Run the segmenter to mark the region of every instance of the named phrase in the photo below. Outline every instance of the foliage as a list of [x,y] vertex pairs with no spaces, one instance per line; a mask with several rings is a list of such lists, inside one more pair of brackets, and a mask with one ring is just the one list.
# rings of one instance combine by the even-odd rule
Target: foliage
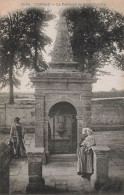
[[66,18],[70,37],[74,56],[75,61],[79,62],[80,64],[80,70],[83,71],[87,71],[93,74],[94,75],[98,71],[100,67],[103,67],[103,65],[108,64],[112,62],[114,62],[114,66],[115,65],[122,70],[124,70],[124,64],[123,66],[124,58],[124,16],[117,12],[112,11],[104,8],[98,8],[94,6],[92,6],[86,5],[88,6],[77,8],[72,8],[66,9],[63,13],[63,14]]
[[10,13],[6,16],[1,18],[0,21],[0,38],[1,36],[0,43],[1,47],[0,48],[0,75],[1,79],[0,82],[2,83],[1,86],[4,87],[9,84],[10,88],[10,103],[13,103],[13,85],[17,86],[16,87],[20,84],[18,79],[16,78],[16,74],[17,70],[21,68],[26,69],[26,68],[35,69],[36,71],[40,71],[45,70],[47,66],[43,58],[42,51],[44,51],[44,47],[51,42],[50,38],[45,34],[44,29],[48,20],[52,19],[52,14],[48,12],[43,9],[38,9],[32,8],[27,10],[12,12],[14,13]]

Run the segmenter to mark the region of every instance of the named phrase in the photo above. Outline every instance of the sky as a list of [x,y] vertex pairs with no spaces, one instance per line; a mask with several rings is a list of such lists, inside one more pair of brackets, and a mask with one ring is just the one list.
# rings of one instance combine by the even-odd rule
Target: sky
[[[56,29],[57,22],[59,17],[58,16],[59,13],[61,8],[70,7],[70,4],[76,4],[78,7],[80,3],[82,5],[89,3],[94,3],[98,5],[100,4],[101,5],[124,14],[124,0],[74,0],[56,0],[7,0],[0,0],[1,2],[0,11],[0,15],[5,15],[9,12],[14,10],[26,8],[34,6],[35,7],[44,7],[48,9],[51,9],[52,11],[57,17],[48,24],[50,25],[46,28],[46,32],[48,36],[52,38],[52,43],[51,45],[46,47],[46,52],[44,56],[45,60],[50,63],[51,57],[49,54],[53,48],[57,30]],[[93,86],[93,91],[108,91],[114,88],[118,90],[120,90],[124,89],[124,71],[121,71],[116,69],[111,65],[103,67],[105,68],[102,69],[109,72],[112,74],[97,77],[97,81]],[[27,70],[26,73],[21,75],[21,85],[19,89],[15,89],[15,91],[26,92],[32,92],[35,90],[28,86],[27,88],[27,84],[31,81],[30,80],[28,76],[29,72]],[[4,89],[3,91],[8,91],[8,89]]]

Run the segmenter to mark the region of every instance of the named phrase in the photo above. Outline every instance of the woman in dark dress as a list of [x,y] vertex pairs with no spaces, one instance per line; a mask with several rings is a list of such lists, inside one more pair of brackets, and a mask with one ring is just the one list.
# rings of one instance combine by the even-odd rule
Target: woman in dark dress
[[77,170],[77,174],[80,175],[84,175],[86,171],[85,168],[87,167],[85,166],[86,162],[85,147],[84,148],[83,143],[88,135],[87,134],[87,128],[83,128],[82,131],[82,137],[80,141],[78,151],[77,150],[78,157]]
[[90,129],[88,129],[87,132],[88,136],[86,137],[85,141],[84,145],[85,143],[85,147],[86,161],[86,172],[87,178],[89,178],[93,172],[93,153],[91,147],[96,145],[95,136],[94,138],[93,131]]
[[82,176],[82,177],[86,177],[89,178],[89,177],[93,172],[93,156],[91,147],[95,145],[96,145],[95,139],[93,134],[92,130],[88,128],[84,128],[82,134],[83,135],[81,141],[79,145],[78,154],[78,174]]

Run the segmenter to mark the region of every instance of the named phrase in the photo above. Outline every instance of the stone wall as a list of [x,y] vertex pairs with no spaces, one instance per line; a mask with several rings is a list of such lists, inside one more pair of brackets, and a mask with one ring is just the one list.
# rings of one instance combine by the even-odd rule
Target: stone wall
[[109,98],[107,99],[93,99],[92,102],[92,126],[93,126],[95,130],[100,129],[105,129],[103,130],[111,129],[113,130],[119,128],[119,129],[123,129],[124,125],[124,99],[114,98],[109,99]]
[[[124,99],[117,99],[112,98],[114,99],[93,99],[92,102],[92,126],[94,130],[99,130],[116,129],[121,128],[121,130],[124,126]],[[26,129],[31,132],[32,131],[34,130],[35,126],[35,101],[33,100],[17,100],[15,104],[11,105],[7,104],[0,104],[0,131],[2,131],[2,129],[5,133],[5,128],[10,128],[13,123],[13,119],[17,116],[21,117],[21,121]],[[46,100],[49,101],[49,99]]]
[[13,119],[18,116],[20,119],[21,117],[21,121],[24,126],[25,129],[30,130],[31,133],[32,129],[34,132],[35,122],[35,101],[33,100],[18,100],[20,101],[16,101],[15,104],[11,105],[7,104],[0,104],[0,130],[4,132],[6,128],[9,129],[13,124]]

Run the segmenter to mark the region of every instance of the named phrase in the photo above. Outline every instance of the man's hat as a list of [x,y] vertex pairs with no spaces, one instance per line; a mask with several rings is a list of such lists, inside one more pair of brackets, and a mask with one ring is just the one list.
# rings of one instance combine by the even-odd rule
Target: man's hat
[[17,117],[13,120],[16,121],[20,121],[20,119],[21,118]]

